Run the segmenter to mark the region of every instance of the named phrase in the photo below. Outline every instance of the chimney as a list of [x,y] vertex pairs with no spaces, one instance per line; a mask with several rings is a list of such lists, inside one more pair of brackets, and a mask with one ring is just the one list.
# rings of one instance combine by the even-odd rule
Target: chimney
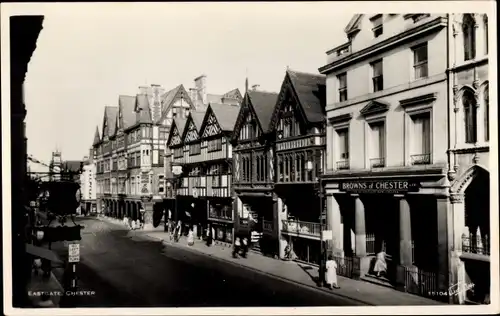
[[195,105],[197,102],[197,90],[194,88],[190,88],[189,91],[189,96],[191,99],[191,100]]
[[139,86],[139,90],[138,94],[143,95],[147,95],[148,93],[149,87],[147,86]]
[[256,91],[258,88],[259,87],[261,86],[259,84],[255,84],[253,85],[252,86],[252,91]]
[[194,79],[195,84],[195,88],[199,93],[201,96],[203,104],[205,104],[207,103],[207,99],[206,82],[206,75],[202,75]]
[[152,93],[150,101],[151,113],[152,118],[153,122],[155,122],[159,120],[161,116],[161,98],[164,93],[164,88],[160,87],[162,86],[157,84],[152,84],[151,87],[151,91]]

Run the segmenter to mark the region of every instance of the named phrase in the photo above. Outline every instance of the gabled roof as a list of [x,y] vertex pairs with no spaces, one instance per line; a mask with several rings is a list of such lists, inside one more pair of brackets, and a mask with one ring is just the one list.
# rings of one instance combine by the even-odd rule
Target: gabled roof
[[[220,104],[216,103],[210,103],[209,108],[213,112],[222,131],[232,131],[236,122],[240,109],[240,107],[235,105]],[[207,114],[206,114],[202,125],[206,124],[206,119],[207,121],[210,111],[207,110]],[[204,126],[202,126],[203,130]]]
[[101,140],[99,131],[99,127],[97,126],[96,126],[96,132],[95,130],[93,145],[95,145],[99,144]]
[[158,121],[161,121],[175,102],[179,99],[182,98],[194,111],[195,107],[189,95],[182,84],[164,93],[161,97],[161,115]]
[[248,91],[247,94],[249,101],[250,99],[251,108],[253,108],[260,126],[263,133],[267,133],[273,111],[277,101],[278,94],[273,92],[255,91]]
[[108,133],[107,135],[103,135],[103,137],[106,136],[111,137],[115,135],[116,129],[115,131],[116,125],[116,120],[117,116],[118,108],[117,106],[106,106],[105,109],[105,119],[107,122],[108,129]]
[[118,105],[119,103],[119,108],[122,114],[121,123],[121,125],[123,129],[127,129],[128,127],[133,126],[136,122],[136,116],[134,112],[134,110],[136,103],[136,96],[120,95],[119,98]]
[[240,101],[242,100],[242,96],[241,93],[238,88],[236,88],[226,93],[221,97],[226,98],[232,98],[236,99]]
[[312,123],[322,122],[325,118],[326,94],[326,76],[299,72],[290,70],[287,70],[287,76],[289,77],[298,100],[307,120]]
[[136,119],[136,123],[152,123],[150,107],[149,106],[149,97],[145,94],[138,94],[136,97],[136,112],[137,110]]
[[175,119],[174,117],[172,124],[170,128],[168,137],[167,142],[167,146],[169,145],[173,136],[174,131],[177,129],[179,136],[182,137],[186,123],[187,120],[183,118],[177,117]]
[[380,100],[372,100],[364,107],[360,110],[360,113],[365,116],[367,115],[385,112],[389,109],[390,105],[390,104],[384,101]]
[[200,129],[204,119],[206,111],[193,111],[189,113],[195,125],[198,133],[200,132]]

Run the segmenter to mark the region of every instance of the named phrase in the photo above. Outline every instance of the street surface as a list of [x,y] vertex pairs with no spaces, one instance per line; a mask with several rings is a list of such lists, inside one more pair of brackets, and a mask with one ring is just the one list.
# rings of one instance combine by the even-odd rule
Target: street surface
[[[148,240],[143,237],[130,236],[130,232],[118,225],[93,218],[79,218],[76,223],[85,226],[80,243],[81,261],[77,264],[78,290],[95,292],[95,294],[61,299],[61,307],[229,307],[246,306],[250,307],[265,306],[338,306],[361,305],[358,302],[306,287],[289,283],[269,276],[211,258],[203,254],[170,246],[165,246],[158,241]],[[67,258],[67,248],[61,243],[51,245],[53,249],[63,258]],[[54,273],[62,284],[62,269],[54,269]]]

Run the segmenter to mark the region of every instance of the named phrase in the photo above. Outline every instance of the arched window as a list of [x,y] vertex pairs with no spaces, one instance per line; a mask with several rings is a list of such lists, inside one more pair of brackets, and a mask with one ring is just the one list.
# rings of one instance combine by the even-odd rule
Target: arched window
[[465,14],[462,23],[462,29],[464,36],[464,60],[470,60],[476,58],[476,30],[474,26],[476,22],[475,21],[471,14]]
[[462,27],[463,32],[464,48],[464,61],[470,60],[475,58],[476,51],[475,48],[476,41],[475,38],[475,21],[471,14],[465,14],[463,18]]
[[485,50],[485,54],[489,53],[488,52],[488,17],[486,14],[483,16],[484,28],[484,36]]
[[463,92],[462,100],[464,109],[465,123],[465,139],[466,143],[475,143],[477,140],[477,123],[476,119],[477,115],[477,110],[475,97],[472,91],[467,90]]
[[485,141],[489,141],[489,87],[487,84],[484,90],[484,125]]

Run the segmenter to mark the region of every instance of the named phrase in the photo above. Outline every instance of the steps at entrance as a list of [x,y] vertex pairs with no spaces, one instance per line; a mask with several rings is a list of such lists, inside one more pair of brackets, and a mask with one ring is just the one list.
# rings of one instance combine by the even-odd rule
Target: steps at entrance
[[390,288],[395,288],[390,281],[390,280],[382,276],[377,278],[378,277],[368,274],[366,274],[360,278],[363,281],[378,285],[383,286]]

